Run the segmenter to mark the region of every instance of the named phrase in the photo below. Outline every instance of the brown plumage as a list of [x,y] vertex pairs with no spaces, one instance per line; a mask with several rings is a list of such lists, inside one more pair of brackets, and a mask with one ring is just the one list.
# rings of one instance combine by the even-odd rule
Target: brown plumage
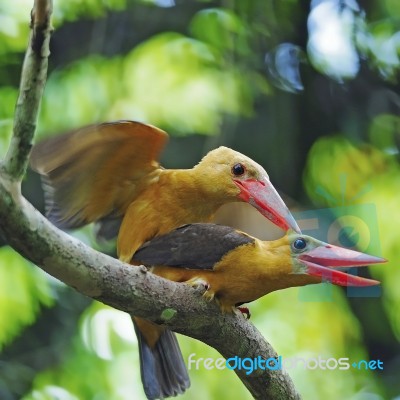
[[224,312],[232,311],[236,306],[253,301],[271,292],[285,288],[318,283],[324,280],[343,286],[364,286],[375,285],[380,282],[346,274],[329,266],[340,267],[356,266],[384,262],[383,259],[328,244],[306,235],[290,232],[278,240],[270,241],[263,241],[229,227],[203,223],[186,225],[144,244],[134,255],[134,262],[150,266],[153,273],[174,281],[192,284],[202,283],[206,286],[205,296],[209,299],[216,299]]
[[209,152],[197,166],[187,170],[167,170],[162,168],[157,160],[167,141],[168,135],[158,128],[132,121],[93,125],[49,139],[34,146],[31,157],[31,166],[44,177],[46,183],[47,215],[56,225],[64,229],[73,229],[92,222],[98,222],[101,236],[110,237],[116,234],[122,219],[118,237],[118,253],[121,260],[129,262],[139,246],[153,237],[168,232],[182,224],[210,221],[219,207],[229,202],[242,201],[248,202],[274,223],[286,230],[290,228],[299,231],[297,224],[270,182],[266,171],[251,159],[229,148],[221,147]]

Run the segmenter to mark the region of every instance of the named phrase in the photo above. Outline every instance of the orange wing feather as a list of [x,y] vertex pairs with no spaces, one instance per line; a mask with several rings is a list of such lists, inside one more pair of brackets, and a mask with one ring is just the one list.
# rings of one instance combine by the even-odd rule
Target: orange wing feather
[[168,139],[168,135],[163,131],[153,126],[131,121],[121,121],[116,122],[93,125],[46,140],[34,146],[31,157],[31,167],[44,176],[51,183],[47,187],[50,192],[47,198],[47,212],[51,220],[57,225],[65,229],[78,227],[109,216],[119,216],[123,214],[131,202],[136,198],[147,175],[161,168],[157,160]]

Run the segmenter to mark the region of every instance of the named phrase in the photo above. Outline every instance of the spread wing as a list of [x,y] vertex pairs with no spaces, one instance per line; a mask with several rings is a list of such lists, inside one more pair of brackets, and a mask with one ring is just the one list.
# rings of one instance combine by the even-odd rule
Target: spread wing
[[[169,136],[163,131],[153,126],[131,121],[119,121],[90,126],[48,139],[34,146],[31,155],[31,167],[43,176],[46,204],[46,214],[51,221],[61,228],[66,229],[76,228],[97,220],[111,221],[115,230],[115,223],[138,194],[150,173],[160,168],[158,161],[159,156]],[[107,236],[113,236],[106,230]]]
[[221,260],[223,256],[239,246],[255,242],[253,238],[230,227],[213,224],[197,223],[182,226],[167,234],[155,238],[141,246],[135,254],[133,258],[135,262],[147,265],[160,265],[178,267],[183,267],[189,269],[213,269],[214,265]]

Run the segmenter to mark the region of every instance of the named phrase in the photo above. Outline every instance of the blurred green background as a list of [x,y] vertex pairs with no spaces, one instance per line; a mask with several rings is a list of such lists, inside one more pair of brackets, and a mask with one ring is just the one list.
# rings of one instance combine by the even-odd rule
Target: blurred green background
[[[279,291],[251,304],[252,321],[283,357],[348,358],[352,360],[383,360],[384,370],[307,370],[296,368],[288,370],[304,399],[338,399],[365,400],[400,399],[400,272],[399,231],[400,179],[399,153],[400,139],[400,3],[396,0],[310,0],[220,0],[72,0],[55,2],[49,73],[37,130],[40,138],[94,122],[128,119],[146,121],[168,131],[172,137],[161,162],[168,168],[190,168],[209,150],[222,144],[247,154],[265,167],[273,182],[296,215],[305,233],[388,258],[389,263],[365,272],[382,281],[381,290],[351,292],[327,285]],[[0,399],[7,400],[144,399],[140,383],[137,347],[129,316],[83,297],[45,274],[5,246],[8,238],[0,238]],[[4,155],[12,129],[13,112],[29,28],[29,16],[33,0],[17,0],[0,3],[0,156]],[[251,399],[250,395],[231,370],[191,370],[192,387],[181,399]],[[241,228],[266,240],[283,234],[246,205],[235,205],[221,209],[217,221]],[[220,357],[216,351],[193,339],[180,336],[184,357]],[[30,172],[24,182],[24,193],[40,210],[44,207],[39,178]],[[90,227],[73,234],[98,249]]]

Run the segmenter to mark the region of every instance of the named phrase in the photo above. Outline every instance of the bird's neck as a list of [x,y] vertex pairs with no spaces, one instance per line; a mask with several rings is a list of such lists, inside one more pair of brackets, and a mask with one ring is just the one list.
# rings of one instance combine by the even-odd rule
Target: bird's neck
[[320,283],[320,279],[301,273],[294,260],[290,254],[288,238],[287,235],[275,241],[258,241],[258,245],[264,250],[258,253],[260,256],[259,265],[263,265],[263,272],[261,275],[265,280],[269,292],[292,287],[304,286],[304,285]]
[[192,214],[198,214],[198,222],[208,222],[216,211],[220,207],[224,204],[224,199],[221,198],[216,191],[214,192],[210,187],[206,188],[199,181],[198,177],[194,174],[192,169],[184,169],[178,170],[164,170],[164,178],[170,187],[169,191],[173,197],[172,201],[178,206],[185,208],[190,208]]

